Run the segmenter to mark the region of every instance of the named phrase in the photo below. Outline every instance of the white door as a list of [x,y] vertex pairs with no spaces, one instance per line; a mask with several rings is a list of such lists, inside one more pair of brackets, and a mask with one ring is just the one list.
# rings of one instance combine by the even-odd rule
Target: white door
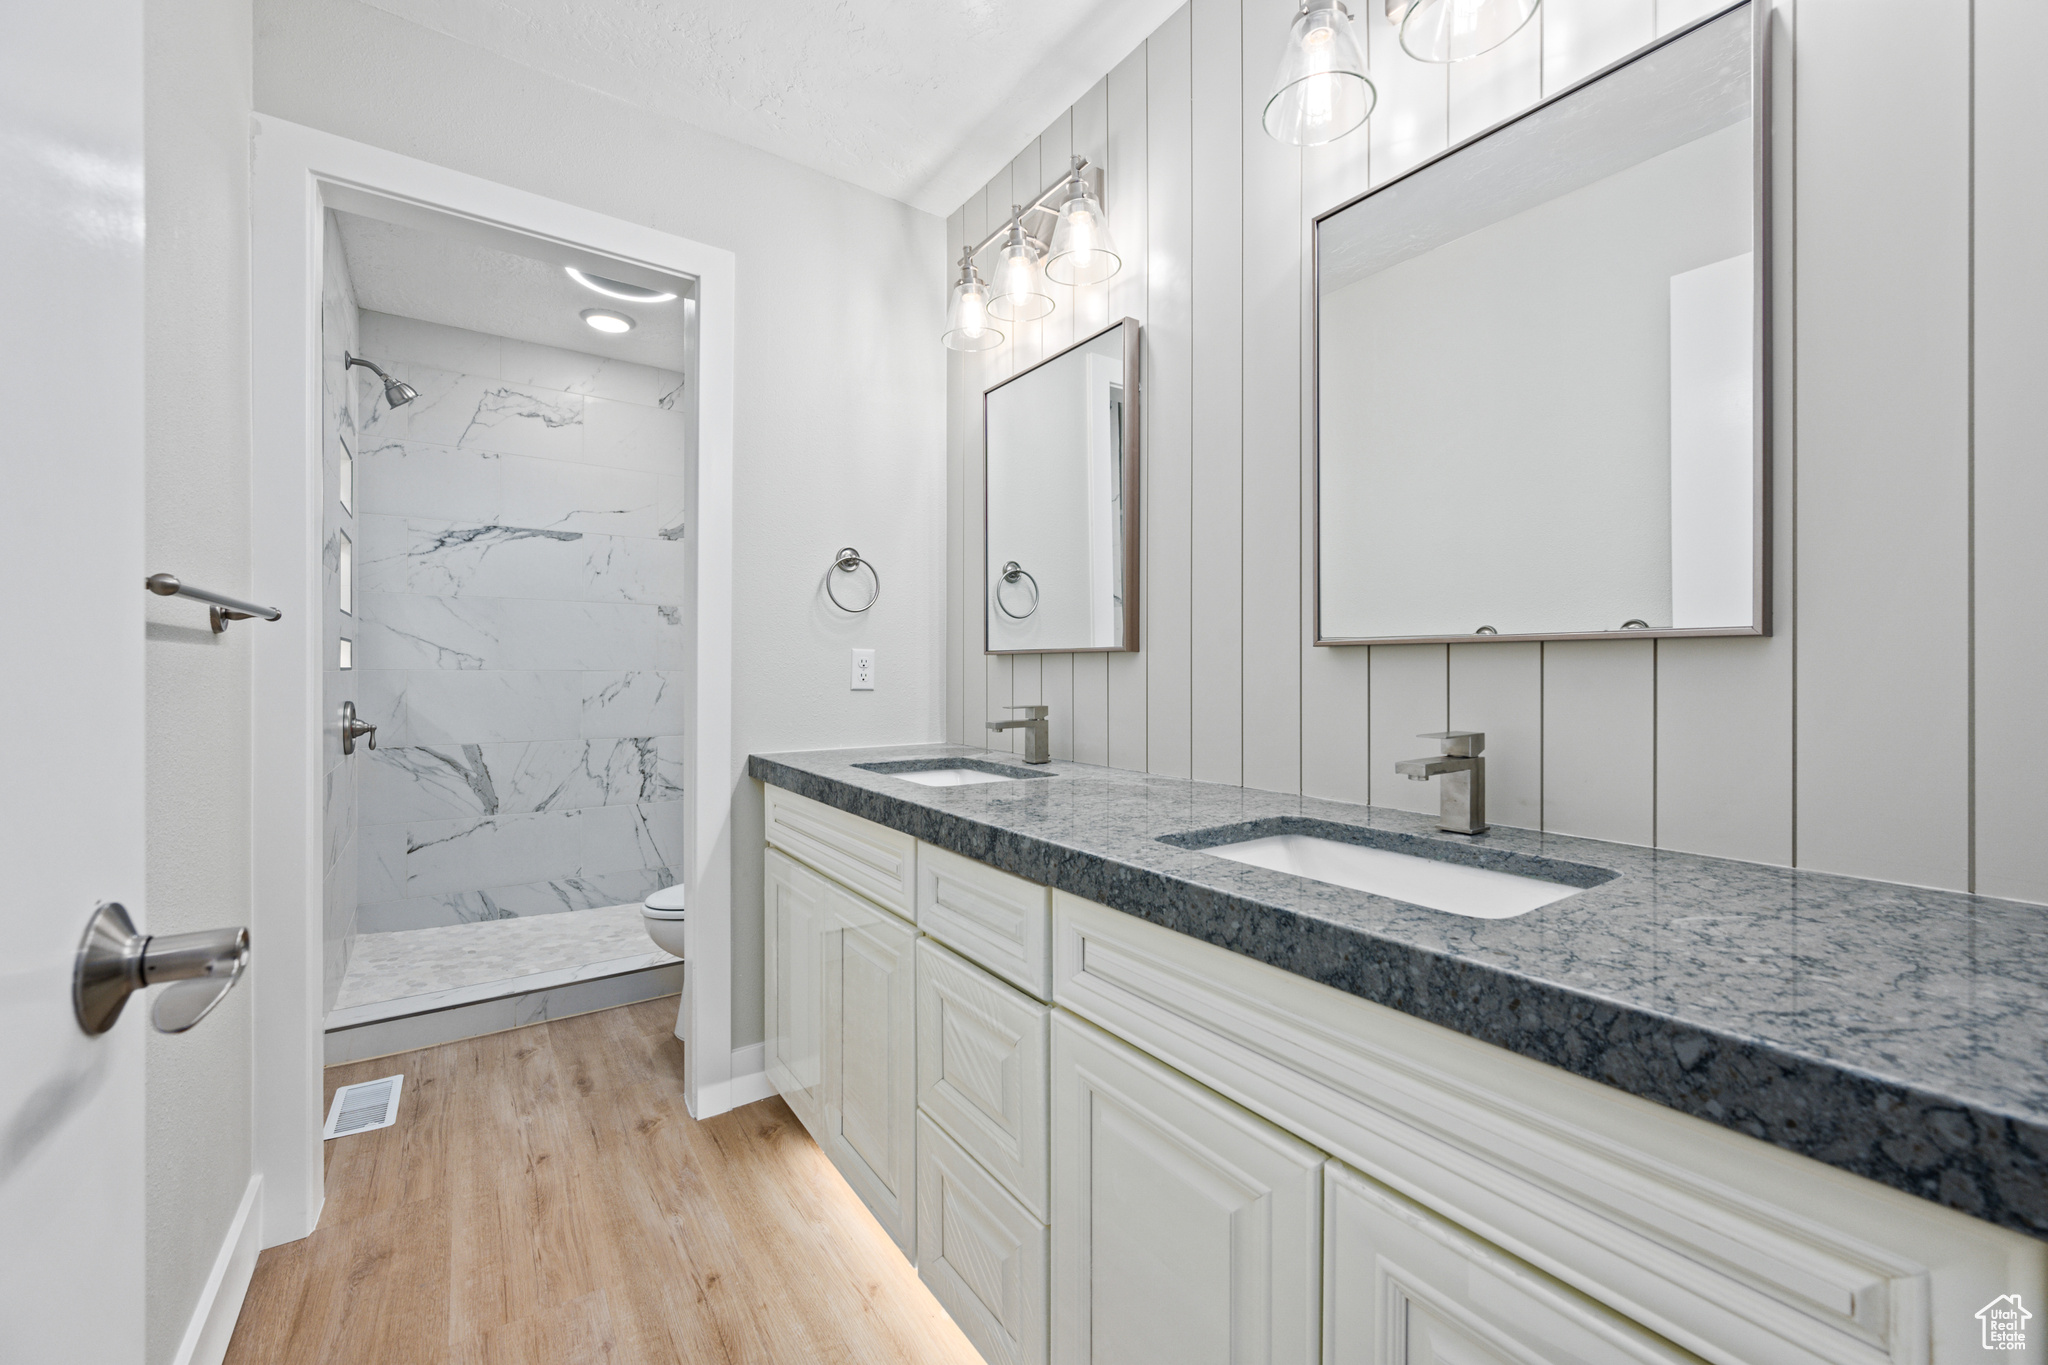
[[1697,1358],[1354,1170],[1332,1160],[1326,1171],[1325,1365],[1683,1365]]
[[829,881],[823,899],[823,1132],[817,1135],[824,1150],[906,1256],[915,1257],[915,928]]
[[1052,1024],[1051,1340],[1053,1365],[1313,1365],[1317,1357],[1322,1153],[1090,1025],[1057,1011]]
[[143,850],[142,195],[142,6],[117,0],[75,0],[62,4],[9,5],[0,67],[0,407],[8,416],[0,447],[0,581],[16,611],[0,655],[0,713],[8,721],[0,759],[0,1089],[0,1355],[11,1361],[135,1365],[143,1355],[143,1033],[149,1022],[138,998],[108,1034],[88,1039],[74,1018],[71,996],[73,958],[97,901],[120,900],[142,921]]

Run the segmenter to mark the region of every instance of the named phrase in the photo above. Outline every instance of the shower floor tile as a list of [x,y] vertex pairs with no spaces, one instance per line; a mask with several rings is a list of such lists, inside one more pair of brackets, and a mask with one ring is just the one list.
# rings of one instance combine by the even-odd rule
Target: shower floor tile
[[646,933],[637,903],[591,910],[359,936],[354,942],[345,976],[326,1025],[331,1029],[404,1014],[444,1008],[502,995],[665,965],[679,960],[653,946]]

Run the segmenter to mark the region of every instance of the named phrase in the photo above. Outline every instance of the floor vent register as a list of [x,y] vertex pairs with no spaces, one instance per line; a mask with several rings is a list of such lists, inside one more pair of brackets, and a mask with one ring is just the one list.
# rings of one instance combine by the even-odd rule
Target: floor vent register
[[325,1140],[389,1127],[395,1123],[403,1078],[401,1074],[342,1087],[335,1093],[324,1133]]

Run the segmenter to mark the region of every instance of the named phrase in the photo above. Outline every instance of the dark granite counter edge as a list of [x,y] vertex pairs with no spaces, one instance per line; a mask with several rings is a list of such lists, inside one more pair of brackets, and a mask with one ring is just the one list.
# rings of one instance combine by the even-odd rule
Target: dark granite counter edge
[[[2048,1241],[2048,1127],[1768,1044],[1682,1023],[1658,1012],[1469,962],[1010,831],[755,755],[749,758],[748,775],[1029,880],[1064,890],[1339,990],[2016,1231]],[[1200,915],[1177,916],[1175,907],[1200,908]]]

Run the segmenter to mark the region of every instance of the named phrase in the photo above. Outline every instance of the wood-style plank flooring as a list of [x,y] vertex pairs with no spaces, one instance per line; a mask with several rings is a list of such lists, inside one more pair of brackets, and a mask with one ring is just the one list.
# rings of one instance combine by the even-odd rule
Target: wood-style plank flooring
[[820,1362],[978,1365],[981,1359],[778,1097],[699,1123],[682,1105],[682,1044],[671,1035],[677,1002],[671,997],[328,1070],[327,1097],[340,1085],[402,1072],[405,1078],[397,1126],[327,1143],[326,1206],[312,1236],[262,1253],[229,1351],[227,1365],[635,1365]]

